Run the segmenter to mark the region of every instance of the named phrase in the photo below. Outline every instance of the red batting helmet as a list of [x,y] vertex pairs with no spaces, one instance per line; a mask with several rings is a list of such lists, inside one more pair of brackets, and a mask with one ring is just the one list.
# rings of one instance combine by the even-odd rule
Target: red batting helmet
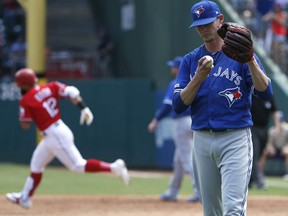
[[32,86],[38,81],[37,77],[35,73],[32,69],[28,68],[21,68],[23,69],[18,70],[15,75],[16,82],[18,86],[24,86],[22,85]]

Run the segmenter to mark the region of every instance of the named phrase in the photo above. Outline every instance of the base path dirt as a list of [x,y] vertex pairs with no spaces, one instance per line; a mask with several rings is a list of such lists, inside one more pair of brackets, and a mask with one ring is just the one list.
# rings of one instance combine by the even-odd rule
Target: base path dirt
[[[203,216],[202,207],[200,203],[193,204],[185,202],[185,198],[173,203],[161,202],[157,196],[133,196],[129,195],[121,196],[78,196],[42,195],[35,195],[33,202],[33,207],[27,210],[20,207],[7,201],[4,196],[0,196],[0,216],[21,216],[19,215],[30,216],[93,216],[97,215],[102,216],[161,216],[165,215],[174,216]],[[266,197],[250,196],[248,200],[248,205],[247,216],[288,216],[288,197]]]

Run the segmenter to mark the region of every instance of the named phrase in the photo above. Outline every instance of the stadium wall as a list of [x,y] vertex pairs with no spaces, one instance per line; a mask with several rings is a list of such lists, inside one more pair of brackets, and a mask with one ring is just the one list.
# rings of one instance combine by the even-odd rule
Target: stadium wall
[[[147,125],[154,113],[154,97],[151,88],[151,81],[143,79],[121,79],[117,80],[86,80],[76,81],[62,80],[63,83],[74,85],[78,87],[87,104],[90,108],[94,115],[94,121],[91,126],[79,126],[80,113],[78,107],[72,105],[69,101],[63,100],[61,102],[62,118],[74,133],[76,146],[78,147],[84,158],[96,158],[111,162],[118,158],[123,158],[130,167],[147,168],[155,168],[156,162],[156,153],[154,141],[154,135],[147,133]],[[0,125],[1,148],[0,157],[1,162],[29,163],[31,156],[36,144],[36,130],[34,126],[26,132],[21,129],[18,122],[18,102],[19,94],[13,84],[5,83],[0,83],[0,111],[2,118]],[[56,161],[51,164],[58,164]]]

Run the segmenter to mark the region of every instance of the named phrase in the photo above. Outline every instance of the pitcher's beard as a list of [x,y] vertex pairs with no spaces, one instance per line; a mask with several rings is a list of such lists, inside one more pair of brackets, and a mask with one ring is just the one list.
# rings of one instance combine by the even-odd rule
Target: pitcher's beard
[[28,90],[21,89],[21,94],[23,97],[24,93],[25,95]]

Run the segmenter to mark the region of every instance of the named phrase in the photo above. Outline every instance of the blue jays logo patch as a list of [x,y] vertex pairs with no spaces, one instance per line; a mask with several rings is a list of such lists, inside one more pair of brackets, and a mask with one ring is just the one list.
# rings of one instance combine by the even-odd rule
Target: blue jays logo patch
[[199,19],[200,15],[206,10],[202,7],[204,6],[202,6],[197,8],[193,11],[193,14],[194,12]]
[[240,88],[238,87],[234,87],[236,88],[230,88],[225,90],[218,93],[220,96],[224,96],[228,100],[229,106],[230,108],[236,100],[241,99],[242,93],[240,92]]

